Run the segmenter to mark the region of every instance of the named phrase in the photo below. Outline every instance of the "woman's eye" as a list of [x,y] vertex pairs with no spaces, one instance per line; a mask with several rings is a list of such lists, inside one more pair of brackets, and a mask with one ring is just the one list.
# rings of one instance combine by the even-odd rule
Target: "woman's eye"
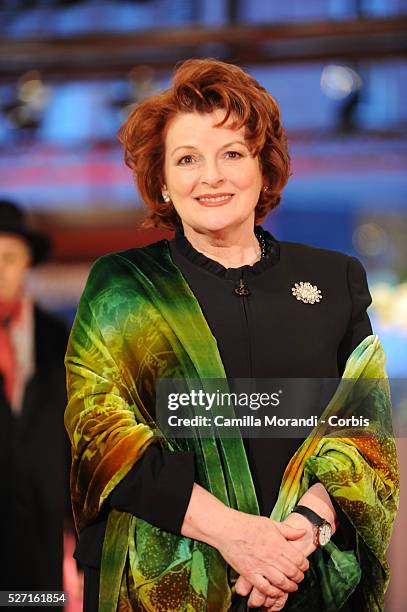
[[185,155],[187,156],[183,156],[178,162],[179,165],[187,165],[191,164],[194,160],[193,156],[191,155]]
[[242,157],[241,153],[240,153],[236,151],[227,151],[226,154],[227,157],[231,159],[237,159],[241,157]]

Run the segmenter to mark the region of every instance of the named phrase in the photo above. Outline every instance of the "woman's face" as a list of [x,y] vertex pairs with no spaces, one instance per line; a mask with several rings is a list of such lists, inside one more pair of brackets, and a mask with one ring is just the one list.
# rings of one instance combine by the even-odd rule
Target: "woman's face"
[[220,127],[214,127],[224,116],[224,110],[218,110],[211,113],[179,113],[168,126],[165,143],[165,163],[164,172],[166,184],[163,188],[163,193],[168,193],[186,231],[190,229],[202,233],[219,232],[235,228],[243,224],[252,229],[254,224],[254,212],[263,184],[262,174],[258,157],[253,157],[245,141],[244,128],[237,130],[231,129],[227,124]]

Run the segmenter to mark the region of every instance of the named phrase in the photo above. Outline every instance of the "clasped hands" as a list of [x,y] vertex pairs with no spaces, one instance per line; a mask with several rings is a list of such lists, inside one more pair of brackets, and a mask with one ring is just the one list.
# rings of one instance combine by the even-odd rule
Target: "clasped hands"
[[[250,594],[248,602],[249,607],[260,607],[271,612],[283,609],[290,592],[295,592],[309,567],[307,557],[315,550],[314,537],[314,529],[308,519],[297,513],[292,513],[281,523],[263,516],[255,515],[236,510],[227,506],[195,482],[181,531],[182,535],[202,541],[216,548],[225,560],[239,575],[236,585],[236,592],[244,596]],[[323,516],[336,528],[336,515],[328,494],[322,484],[314,483],[300,499],[298,503],[307,505]]]
[[[300,514],[291,514],[281,523],[264,517],[238,513],[225,543],[219,549],[223,557],[240,575],[236,583],[236,593],[245,596],[249,594],[248,607],[259,607],[270,612],[282,610],[290,593],[296,591],[310,565],[306,557],[315,550],[312,524]],[[242,530],[237,533],[240,524]]]

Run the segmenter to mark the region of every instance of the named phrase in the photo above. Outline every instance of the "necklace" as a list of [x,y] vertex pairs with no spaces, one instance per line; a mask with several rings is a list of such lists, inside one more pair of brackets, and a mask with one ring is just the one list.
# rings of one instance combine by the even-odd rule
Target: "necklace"
[[[268,248],[266,241],[263,236],[259,231],[254,231],[259,244],[260,253],[257,261],[261,260],[267,256]],[[234,288],[234,292],[236,296],[242,297],[246,297],[250,295],[250,291],[247,285],[246,281],[242,276],[239,281],[238,285]]]
[[[263,235],[259,230],[255,229],[254,232],[258,244],[258,248],[255,260],[253,262],[245,264],[251,266],[267,256],[268,252],[268,245]],[[211,254],[207,254],[204,250],[200,250],[201,253],[207,257],[213,259],[213,256]],[[225,267],[228,267],[222,262],[218,262]],[[219,261],[218,259],[214,261]]]
[[259,259],[262,259],[266,257],[268,249],[268,246],[264,237],[259,231],[255,231],[255,234],[259,244],[260,250],[260,255]]

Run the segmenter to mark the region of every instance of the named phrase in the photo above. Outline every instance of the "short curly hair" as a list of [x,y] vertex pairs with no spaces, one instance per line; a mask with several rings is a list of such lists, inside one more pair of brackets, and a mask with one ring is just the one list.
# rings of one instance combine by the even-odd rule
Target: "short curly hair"
[[125,162],[131,168],[140,193],[149,210],[144,225],[172,229],[181,223],[172,202],[163,202],[162,188],[165,183],[164,172],[166,129],[171,119],[179,113],[209,113],[219,109],[225,110],[225,116],[216,126],[222,126],[230,119],[232,129],[245,128],[245,137],[253,156],[259,156],[263,176],[267,189],[262,190],[255,211],[255,222],[259,222],[279,204],[282,191],[290,175],[290,159],[288,151],[286,134],[282,124],[280,110],[274,97],[251,76],[235,65],[212,59],[192,59],[184,62],[176,68],[171,88],[159,94],[148,98],[134,108],[118,132],[118,136],[125,149]]

